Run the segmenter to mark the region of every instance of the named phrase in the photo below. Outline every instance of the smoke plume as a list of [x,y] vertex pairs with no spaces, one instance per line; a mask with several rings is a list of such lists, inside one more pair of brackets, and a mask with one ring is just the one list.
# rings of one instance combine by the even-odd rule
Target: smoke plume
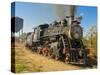
[[62,20],[63,19],[67,16],[75,16],[76,11],[76,7],[72,5],[57,5],[55,6],[56,12],[56,13],[58,20]]
[[57,5],[55,6],[56,12],[56,13],[58,20],[61,20],[65,18],[65,16],[64,5]]

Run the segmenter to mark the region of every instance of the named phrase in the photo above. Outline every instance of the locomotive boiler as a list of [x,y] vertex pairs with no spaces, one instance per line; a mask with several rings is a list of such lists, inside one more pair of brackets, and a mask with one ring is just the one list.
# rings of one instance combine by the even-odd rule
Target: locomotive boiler
[[[31,32],[31,33],[27,35],[26,42],[26,46],[27,46],[33,50],[34,51],[47,56],[51,56],[51,57],[56,59],[57,60],[61,60],[68,63],[75,64],[87,64],[88,59],[87,55],[88,57],[88,51],[85,47],[82,40],[83,34],[83,29],[80,24],[82,23],[80,21],[82,17],[74,18],[73,20],[73,16],[67,16],[67,17],[59,22],[55,21],[51,24],[43,24],[38,26],[34,28],[34,32]],[[68,23],[69,18],[72,18],[71,23]]]

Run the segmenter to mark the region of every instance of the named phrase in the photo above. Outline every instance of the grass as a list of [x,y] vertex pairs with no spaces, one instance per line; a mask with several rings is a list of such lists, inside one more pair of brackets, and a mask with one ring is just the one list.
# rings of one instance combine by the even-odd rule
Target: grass
[[16,67],[16,72],[18,73],[28,71],[30,71],[28,67],[24,64],[17,64]]
[[78,70],[83,68],[81,67],[73,65],[67,64],[66,64],[62,62],[51,59],[48,58],[38,54],[34,53],[33,53],[28,49],[23,46],[24,45],[19,44],[18,43],[16,48],[15,46],[15,63],[16,73],[21,73],[26,72],[24,73],[29,72],[43,72],[54,71],[58,71],[73,70]]
[[[18,49],[16,48],[15,50],[16,50],[16,54],[15,54],[15,62],[16,63],[15,66],[16,66],[16,73],[21,73],[21,72],[38,72],[38,71],[41,71],[41,69],[37,68],[34,63],[31,63],[35,61],[31,61],[30,57],[27,57],[27,54],[26,53],[24,54],[24,52],[23,51],[21,51],[21,49]],[[25,55],[26,55],[26,56]],[[30,60],[30,61],[29,61]]]

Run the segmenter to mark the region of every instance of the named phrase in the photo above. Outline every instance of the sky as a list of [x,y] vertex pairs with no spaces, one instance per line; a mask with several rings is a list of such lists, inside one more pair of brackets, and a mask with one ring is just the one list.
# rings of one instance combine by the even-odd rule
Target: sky
[[[14,8],[12,8],[11,12],[11,16],[16,16],[24,19],[24,24],[23,31],[26,32],[30,32],[34,30],[32,28],[37,26],[41,24],[47,23],[49,24],[53,22],[53,21],[58,19],[57,14],[55,8],[55,4],[48,4],[34,3],[20,2],[16,2],[15,7],[15,11],[14,13]],[[97,8],[92,6],[77,6],[76,9],[77,7],[76,15],[78,16],[82,15],[83,19],[82,17],[81,26],[83,27],[84,31],[84,32],[88,30],[91,25],[97,25]]]

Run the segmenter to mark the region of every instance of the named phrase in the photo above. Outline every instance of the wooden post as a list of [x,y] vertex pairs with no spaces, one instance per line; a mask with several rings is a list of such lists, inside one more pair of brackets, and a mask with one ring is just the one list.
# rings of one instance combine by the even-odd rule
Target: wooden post
[[19,31],[19,43],[20,41],[20,29]]

